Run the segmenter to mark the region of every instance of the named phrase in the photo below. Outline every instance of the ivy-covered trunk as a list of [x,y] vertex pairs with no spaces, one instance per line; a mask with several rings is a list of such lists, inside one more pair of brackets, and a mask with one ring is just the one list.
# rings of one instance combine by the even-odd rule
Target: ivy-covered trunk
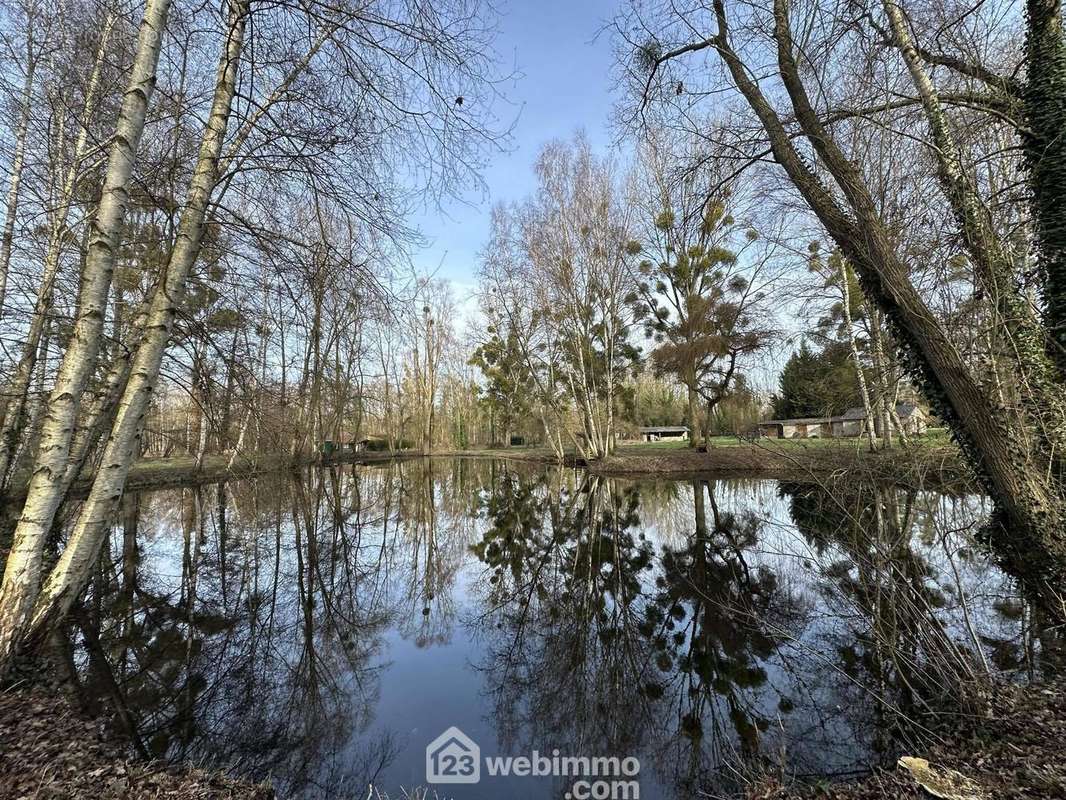
[[1066,375],[1066,202],[1066,110],[1066,40],[1063,35],[1061,0],[1027,0],[1026,68],[1027,78],[1023,97],[1027,127],[1023,137],[1026,162],[1030,175],[1032,214],[1037,242],[1045,311],[1045,320],[1051,339],[1052,356],[1062,372]]
[[[781,76],[797,123],[841,194],[836,195],[807,164],[779,116],[730,44],[724,0],[713,0],[720,33],[713,42],[735,84],[765,128],[775,158],[854,267],[866,296],[880,308],[909,370],[960,445],[965,456],[996,505],[996,517],[986,530],[1001,558],[1057,620],[1066,619],[1062,586],[1066,576],[1066,495],[1059,470],[1062,459],[1045,445],[1060,438],[1063,382],[1052,383],[1054,372],[1037,363],[1024,377],[1048,378],[1032,388],[1028,403],[1020,409],[1005,407],[986,387],[956,347],[915,286],[880,215],[858,166],[845,154],[814,109],[795,60],[787,0],[774,0],[774,20]],[[1027,414],[1046,416],[1053,424],[1048,428],[1035,432]],[[963,231],[968,245],[983,232],[975,226]],[[940,178],[957,190],[956,175],[943,173]]]

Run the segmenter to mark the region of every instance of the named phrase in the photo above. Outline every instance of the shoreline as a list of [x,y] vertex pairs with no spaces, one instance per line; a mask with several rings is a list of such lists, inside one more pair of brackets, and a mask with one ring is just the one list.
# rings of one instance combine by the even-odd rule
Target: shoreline
[[[684,448],[667,449],[624,444],[617,452],[601,460],[589,462],[573,454],[567,454],[562,466],[584,469],[594,475],[618,478],[684,480],[704,478],[750,477],[805,482],[817,482],[853,479],[971,491],[973,480],[952,446],[913,446],[873,452],[849,445],[763,444],[739,443],[712,447],[707,452]],[[264,453],[242,455],[220,454],[206,456],[199,468],[194,457],[146,458],[133,464],[125,487],[129,491],[220,482],[314,466],[366,465],[418,459],[454,459],[501,460],[543,465],[559,465],[553,453],[545,448],[501,448],[423,452],[415,450],[296,455]],[[24,499],[28,485],[28,475],[15,478],[5,499],[10,502]],[[89,490],[90,479],[80,479],[71,489],[72,496],[82,496]]]
[[[589,462],[571,455],[564,462],[565,466],[584,469],[592,474],[616,478],[681,480],[702,478],[756,477],[803,482],[851,479],[973,490],[972,477],[952,446],[915,446],[872,452],[860,447],[841,445],[769,445],[740,443],[735,445],[712,446],[707,452],[684,448],[658,449],[630,445],[601,460]],[[543,464],[558,464],[550,451],[539,449],[494,449],[484,450],[436,452],[423,457],[493,459]]]
[[971,800],[1024,800],[1030,798],[1066,797],[1066,750],[1059,744],[1066,733],[1066,681],[1060,678],[1021,686],[996,682],[985,688],[981,708],[940,710],[923,722],[939,741],[911,753],[901,742],[894,748],[893,757],[907,756],[928,761],[913,771],[899,766],[873,769],[869,775],[837,782],[818,782],[770,776],[753,782],[744,800],[869,800],[879,798],[898,800],[921,800],[935,795],[923,788],[920,780],[945,792],[934,796]]
[[[0,689],[0,795],[19,797],[79,797],[92,795],[104,800],[132,797],[176,797],[206,800],[268,800],[279,797],[272,787],[216,765],[161,761],[134,753],[133,742],[106,703],[90,711],[76,697],[74,687],[54,679],[38,682],[30,679]],[[959,707],[953,702],[917,721],[935,738],[928,746],[912,749],[897,741],[889,758],[908,756],[927,760],[941,776],[946,769],[973,782],[983,793],[950,796],[1004,800],[1066,796],[1066,751],[1058,745],[1066,731],[1066,682],[1061,679],[1018,686],[995,681],[981,691],[981,708]],[[865,800],[885,797],[912,800],[928,797],[915,774],[899,767],[874,767],[868,775],[836,781],[780,773],[780,768],[766,761],[743,780],[748,785],[737,800]]]

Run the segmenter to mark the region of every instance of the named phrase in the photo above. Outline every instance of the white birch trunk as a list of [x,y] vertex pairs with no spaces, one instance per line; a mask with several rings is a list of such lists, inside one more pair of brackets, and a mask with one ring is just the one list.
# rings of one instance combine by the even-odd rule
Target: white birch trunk
[[212,105],[174,246],[163,279],[152,300],[144,334],[133,357],[130,378],[120,402],[100,468],[66,546],[41,591],[29,627],[34,637],[45,632],[52,621],[65,615],[86,584],[107,532],[117,503],[121,497],[132,461],[136,457],[138,432],[156,386],[163,357],[178,309],[184,298],[188,276],[200,252],[211,195],[218,182],[218,165],[231,113],[250,0],[230,0],[228,29],[219,65]]
[[14,377],[5,391],[8,403],[0,436],[0,486],[6,485],[25,421],[28,391],[38,359],[39,346],[49,310],[52,306],[53,294],[75,189],[88,141],[89,125],[99,86],[101,69],[115,19],[111,12],[105,19],[99,44],[84,99],[79,132],[59,196],[57,206],[51,216],[50,233],[36,302]]
[[870,321],[871,347],[878,387],[880,411],[884,433],[884,446],[889,448],[893,446],[893,433],[898,434],[902,442],[906,444],[906,435],[895,408],[896,398],[892,390],[887,357],[884,349],[880,316],[876,308],[869,308],[868,315]]
[[138,37],[137,50],[119,116],[99,206],[93,222],[81,287],[73,336],[61,364],[42,429],[40,449],[21,517],[15,532],[0,591],[0,673],[5,669],[24,632],[31,607],[37,598],[44,541],[51,530],[59,504],[79,402],[93,368],[98,351],[116,253],[119,246],[128,198],[128,190],[149,104],[155,85],[155,73],[171,0],[148,0]]
[[865,422],[867,435],[871,450],[875,449],[874,414],[856,340],[850,307],[850,295],[848,269],[846,260],[840,258],[840,270],[843,299],[843,310],[846,332],[855,366],[863,406],[866,417]]

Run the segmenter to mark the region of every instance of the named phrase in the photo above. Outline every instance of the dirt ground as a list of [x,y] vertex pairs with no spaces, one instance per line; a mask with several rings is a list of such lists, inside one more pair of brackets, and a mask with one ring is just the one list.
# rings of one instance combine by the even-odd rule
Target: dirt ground
[[[176,768],[133,758],[121,738],[108,733],[104,722],[82,714],[58,685],[30,688],[15,686],[0,693],[0,798],[7,800],[57,800],[62,797],[107,800],[150,798],[180,798],[184,800],[266,800],[275,796],[270,788],[234,779],[217,772],[188,767]],[[983,794],[960,795],[957,800],[1047,800],[1066,797],[1066,680],[1039,687],[998,689],[990,699],[990,716],[943,715],[937,725],[945,742],[927,752],[909,754],[927,759],[935,766],[955,770],[978,784]],[[886,769],[859,781],[817,785],[785,785],[774,779],[764,779],[751,787],[746,800],[861,800],[895,798],[907,800],[930,797],[904,769]]]
[[123,741],[108,733],[104,721],[92,719],[81,713],[58,686],[23,688],[16,686],[0,693],[0,799],[9,800],[48,800],[71,799],[112,800],[170,798],[185,800],[266,800],[275,796],[270,788],[233,779],[219,773],[191,768],[172,768],[156,763],[131,758]]
[[[990,705],[993,710],[990,717],[944,716],[938,726],[945,742],[926,753],[900,754],[925,758],[932,766],[954,770],[978,784],[979,792],[959,793],[957,800],[1048,800],[1066,798],[1066,679],[1040,687],[1002,687],[994,693]],[[850,800],[930,798],[934,796],[921,788],[908,771],[898,768],[876,772],[863,780],[815,786],[782,786],[779,781],[769,780],[751,789],[746,800]]]

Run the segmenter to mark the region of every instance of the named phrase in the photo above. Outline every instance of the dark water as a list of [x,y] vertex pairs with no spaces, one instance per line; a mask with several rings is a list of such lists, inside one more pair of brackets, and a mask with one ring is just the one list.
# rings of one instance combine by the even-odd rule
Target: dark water
[[[426,782],[426,744],[454,725],[481,746],[481,757],[543,755],[639,758],[639,797],[726,796],[753,773],[780,771],[806,776],[845,777],[921,747],[926,734],[916,720],[924,698],[950,696],[966,678],[996,670],[1025,681],[1060,649],[1005,576],[986,561],[971,539],[986,510],[979,500],[875,486],[812,487],[759,480],[640,482],[600,479],[578,472],[481,461],[415,461],[376,467],[345,467],[211,486],[150,492],[128,498],[81,618],[74,657],[88,693],[125,714],[144,749],[154,755],[228,767],[237,773],[271,781],[285,796],[366,798],[368,782],[395,797]],[[441,798],[565,797],[574,777],[491,777],[483,764],[480,784],[437,787]]]

